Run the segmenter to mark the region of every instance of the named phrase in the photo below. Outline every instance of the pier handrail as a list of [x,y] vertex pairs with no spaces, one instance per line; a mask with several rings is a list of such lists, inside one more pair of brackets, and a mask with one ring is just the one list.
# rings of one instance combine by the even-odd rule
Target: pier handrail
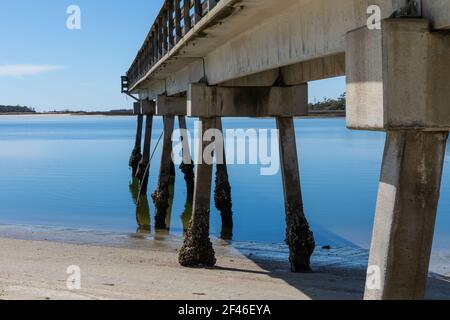
[[132,88],[137,82],[145,76],[147,72],[165,56],[191,29],[195,25],[221,0],[165,0],[165,1],[142,46],[127,73],[126,77],[122,77],[122,92],[128,92],[128,88]]

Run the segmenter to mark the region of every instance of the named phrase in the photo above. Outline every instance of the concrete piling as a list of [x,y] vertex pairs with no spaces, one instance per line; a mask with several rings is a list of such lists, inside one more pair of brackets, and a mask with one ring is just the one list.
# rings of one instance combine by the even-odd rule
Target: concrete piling
[[[210,218],[210,208],[212,175],[213,165],[202,161],[196,166],[195,183],[195,188],[192,217],[190,222],[190,226],[186,234],[184,242],[179,254],[179,263],[183,266],[189,267],[208,266],[214,266],[216,262],[213,246],[209,236]],[[201,124],[199,131],[199,137],[203,137],[206,131],[210,129],[214,129],[216,125],[216,118],[200,118]],[[203,159],[203,150],[211,143],[200,139],[199,144],[199,159]]]
[[387,137],[377,203],[375,222],[369,265],[368,285],[366,289],[365,298],[369,300],[416,299],[423,299],[425,294],[440,189],[443,166],[448,132],[389,131]]
[[135,177],[137,172],[138,166],[142,158],[141,150],[142,137],[143,119],[143,115],[138,113],[137,118],[137,129],[134,148],[130,157],[129,164],[132,170],[132,177]]
[[[214,198],[215,206],[220,212],[222,221],[222,225],[221,238],[225,240],[231,240],[233,232],[233,214],[232,209],[231,186],[229,182],[228,169],[227,171],[226,154],[224,149],[222,145],[223,150],[221,158],[216,165],[216,174],[215,185]],[[223,134],[222,121],[218,116],[216,128]]]
[[194,186],[195,182],[194,177],[194,163],[193,163],[189,147],[186,120],[185,116],[178,115],[178,117],[180,130],[182,135],[181,140],[182,138],[183,154],[183,161],[179,168],[183,172],[187,190],[187,196],[192,199],[194,192]]
[[289,258],[292,272],[311,272],[310,260],[315,248],[315,242],[314,237],[304,213],[301,189],[297,150],[295,134],[294,122],[292,117],[277,117],[276,121],[279,132],[279,139],[280,153],[282,168],[283,185],[285,201],[286,221],[286,241],[289,247]]
[[144,145],[142,158],[139,164],[136,176],[141,182],[141,194],[143,195],[147,193],[148,181],[150,169],[150,155],[151,143],[152,131],[153,115],[146,115],[146,124],[144,140]]
[[157,190],[151,195],[155,206],[155,227],[158,229],[163,229],[167,228],[166,221],[167,211],[169,207],[169,199],[170,195],[169,188],[171,174],[173,165],[172,158],[172,135],[174,128],[174,116],[163,116],[164,126],[164,136],[159,176]]

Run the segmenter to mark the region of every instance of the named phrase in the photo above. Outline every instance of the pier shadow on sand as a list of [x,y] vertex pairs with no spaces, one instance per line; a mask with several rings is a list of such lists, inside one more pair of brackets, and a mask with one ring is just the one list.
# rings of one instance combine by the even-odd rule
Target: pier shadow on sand
[[[361,300],[364,296],[368,255],[367,250],[351,247],[333,248],[329,249],[317,248],[312,259],[313,272],[303,274],[290,272],[290,266],[288,262],[288,248],[281,245],[276,249],[275,255],[271,250],[272,257],[268,259],[264,245],[260,245],[256,251],[246,245],[232,245],[238,252],[254,263],[261,271],[248,270],[236,268],[223,268],[217,265],[217,269],[226,271],[263,274],[275,279],[281,280],[313,300],[327,300],[331,299],[348,300]],[[450,300],[450,276],[430,272],[428,282],[426,299],[435,300]]]

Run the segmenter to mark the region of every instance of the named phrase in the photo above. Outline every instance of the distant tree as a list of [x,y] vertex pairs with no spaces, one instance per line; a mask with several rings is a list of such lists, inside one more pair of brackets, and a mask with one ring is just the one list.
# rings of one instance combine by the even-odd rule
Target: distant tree
[[309,104],[310,110],[315,111],[345,111],[346,109],[346,95],[344,92],[339,98],[335,99],[324,98],[324,100],[319,102]]
[[15,105],[17,106],[4,105],[0,105],[0,113],[36,113],[35,109],[25,106]]

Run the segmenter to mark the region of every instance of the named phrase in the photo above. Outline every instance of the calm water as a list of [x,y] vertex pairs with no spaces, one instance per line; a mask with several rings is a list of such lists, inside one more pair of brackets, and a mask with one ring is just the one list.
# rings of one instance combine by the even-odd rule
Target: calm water
[[[12,116],[0,118],[0,224],[11,224],[65,227],[126,233],[134,233],[137,229],[135,204],[130,191],[130,172],[127,165],[135,134],[135,119],[130,117],[71,117]],[[345,119],[308,119],[296,121],[305,209],[314,230],[319,245],[356,245],[366,248],[370,241],[377,187],[385,136],[381,133],[348,131],[345,127]],[[242,166],[234,165],[229,168],[233,199],[235,226],[233,233],[233,240],[278,243],[284,240],[284,212],[281,175],[265,177],[259,175],[260,166]],[[436,233],[435,249],[450,249],[450,155],[447,155]],[[181,172],[177,171],[177,176],[169,231],[176,235],[182,234],[183,226],[182,214],[185,208],[185,184]],[[224,128],[275,128],[274,120],[233,120],[225,119]],[[153,191],[156,187],[160,154],[158,150],[152,163],[149,191]],[[212,209],[212,232],[219,237],[221,228],[219,213]],[[161,132],[162,124],[158,118],[153,135],[153,147]],[[154,211],[150,202],[150,213]]]

